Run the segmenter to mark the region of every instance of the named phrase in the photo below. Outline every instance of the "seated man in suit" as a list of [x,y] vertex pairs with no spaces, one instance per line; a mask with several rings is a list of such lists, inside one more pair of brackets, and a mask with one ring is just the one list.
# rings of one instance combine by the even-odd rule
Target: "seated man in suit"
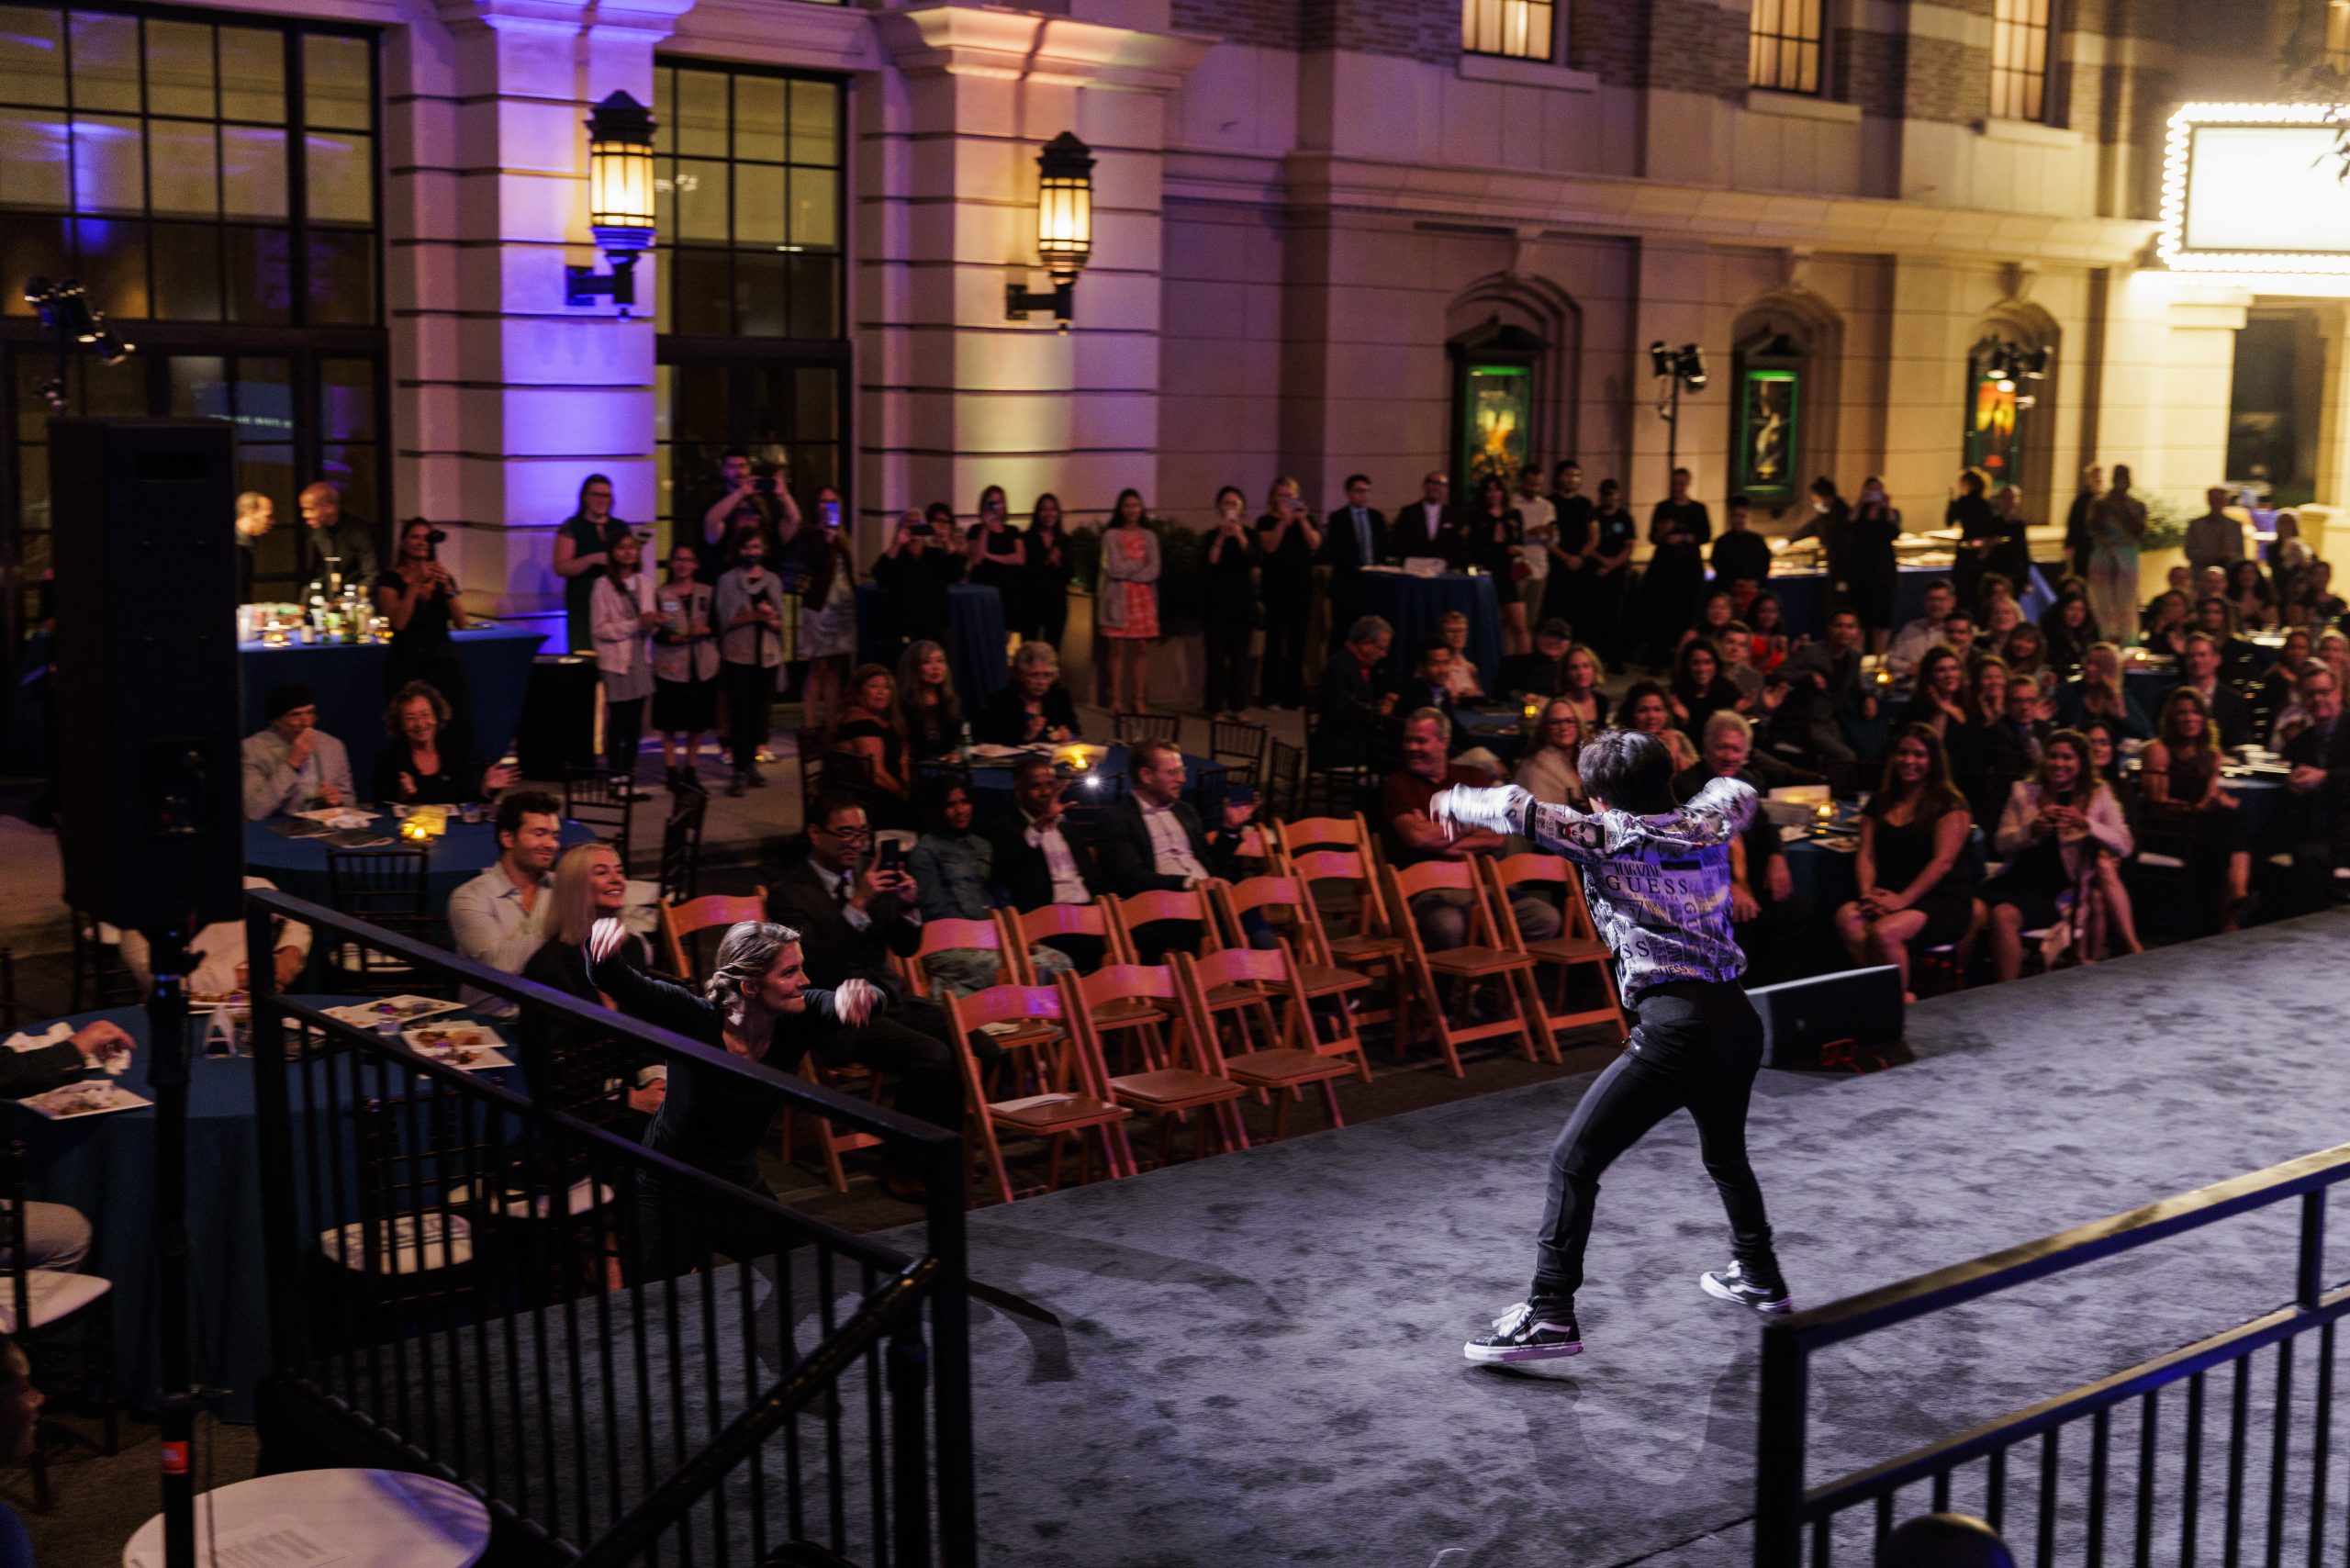
[[[1069,837],[1064,819],[1063,782],[1049,758],[1031,756],[1018,764],[1013,779],[1014,812],[998,825],[992,836],[991,873],[1015,910],[1026,913],[1052,903],[1091,904],[1100,893],[1085,856]],[[1044,944],[1065,953],[1081,972],[1098,968],[1104,956],[1102,938],[1081,935],[1046,937]]]
[[1368,615],[1354,622],[1346,633],[1346,644],[1329,656],[1316,687],[1316,719],[1311,764],[1317,770],[1358,767],[1368,763],[1375,753],[1378,731],[1396,706],[1395,686],[1388,664],[1393,637],[1392,626],[1382,618]]
[[1324,532],[1322,558],[1329,566],[1329,617],[1333,644],[1345,635],[1357,615],[1360,601],[1360,568],[1384,560],[1388,554],[1388,525],[1382,513],[1370,505],[1371,484],[1367,476],[1355,474],[1345,481],[1346,505],[1330,511]]
[[250,822],[316,808],[351,806],[356,802],[348,755],[342,743],[317,728],[317,697],[308,686],[285,683],[272,689],[264,703],[267,726],[241,742],[242,798],[245,819]]
[[[1154,739],[1137,743],[1129,753],[1135,788],[1105,808],[1099,834],[1099,856],[1102,878],[1112,892],[1123,898],[1155,890],[1189,890],[1228,874],[1250,808],[1228,803],[1214,834],[1204,830],[1195,811],[1181,799],[1186,776],[1182,753],[1173,743]],[[1203,933],[1196,922],[1169,920],[1141,924],[1134,933],[1137,957],[1154,965],[1177,947],[1196,952]]]
[[[767,918],[797,929],[809,980],[829,990],[853,976],[871,982],[886,992],[888,1007],[860,1025],[841,1025],[811,1048],[820,1065],[856,1062],[893,1079],[898,1109],[937,1125],[956,1126],[963,1092],[945,1014],[936,1004],[912,997],[888,964],[890,956],[911,957],[920,941],[915,879],[902,869],[883,872],[870,857],[873,836],[862,804],[846,795],[826,794],[814,801],[808,813],[809,854],[803,861],[772,880]],[[890,1175],[884,1180],[893,1196],[920,1192],[920,1182]]]
[[2343,722],[2344,702],[2339,678],[2329,665],[2312,660],[2301,678],[2299,700],[2310,721],[2284,745],[2283,756],[2291,768],[2286,782],[2292,797],[2293,860],[2297,906],[2305,910],[2324,909],[2333,897],[2333,869],[2345,862],[2350,846],[2350,724]]
[[1546,698],[1559,694],[1564,688],[1564,658],[1572,644],[1572,630],[1567,622],[1555,617],[1542,621],[1535,632],[1533,651],[1505,656],[1498,666],[1496,692],[1514,698]]
[[2219,640],[2199,630],[2188,634],[2180,658],[2181,686],[2194,688],[2204,699],[2222,750],[2230,752],[2254,739],[2250,703],[2219,678],[2222,652]]

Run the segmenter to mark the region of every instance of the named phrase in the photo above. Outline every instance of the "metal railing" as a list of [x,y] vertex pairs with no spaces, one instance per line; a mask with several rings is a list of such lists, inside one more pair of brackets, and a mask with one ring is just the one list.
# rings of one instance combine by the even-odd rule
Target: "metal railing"
[[[1918,1486],[1932,1510],[1976,1512],[2033,1562],[2326,1562],[2336,1322],[2350,1307],[2350,1289],[2324,1289],[2323,1233],[2327,1193],[2350,1177],[2350,1145],[2344,1145],[1771,1323],[1763,1328],[1753,1561],[1758,1568],[1829,1567],[1844,1547],[1865,1558],[1911,1505],[1900,1493]],[[1807,1485],[1812,1359],[1822,1350],[2299,1198],[2298,1258],[2290,1304],[2182,1348],[1820,1485]],[[2315,1335],[2314,1378],[2296,1386],[2296,1347]],[[2165,1413],[2164,1393],[2184,1383],[2184,1409]],[[2209,1411],[2223,1397],[2227,1413],[2223,1431]]]
[[[252,1016],[273,1353],[272,1401],[481,1497],[502,1533],[550,1561],[592,1565],[844,1562],[897,1568],[973,1563],[975,1533],[961,1145],[957,1134],[737,1058],[281,893],[249,894],[251,950],[271,952],[273,918],[305,922],[330,966],[433,997],[468,988],[515,1002],[519,1016],[497,1027],[520,1054],[509,1066],[438,1058],[273,990],[257,964]],[[883,1155],[924,1178],[927,1232],[917,1258],[845,1233],[639,1144],[626,1092],[631,1064],[644,1060],[728,1076],[737,1091],[879,1137]]]

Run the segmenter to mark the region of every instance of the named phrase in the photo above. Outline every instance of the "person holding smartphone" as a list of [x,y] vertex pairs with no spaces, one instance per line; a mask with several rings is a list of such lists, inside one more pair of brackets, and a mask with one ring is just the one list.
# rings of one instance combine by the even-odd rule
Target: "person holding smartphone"
[[783,659],[780,632],[787,603],[778,578],[766,567],[766,541],[755,533],[740,542],[739,564],[720,578],[715,594],[716,622],[720,635],[721,678],[727,704],[733,775],[726,793],[739,797],[748,789],[767,783],[757,766],[758,751],[767,737],[771,710]]
[[450,633],[470,624],[454,577],[437,557],[437,548],[446,534],[423,518],[411,518],[402,524],[396,563],[375,580],[371,591],[375,613],[390,622],[391,635],[386,664],[386,693],[387,697],[417,680],[429,683],[442,694],[462,734],[465,732],[469,690],[464,666],[455,655]]
[[895,638],[887,650],[892,659],[912,640],[934,634],[948,622],[948,586],[963,577],[965,563],[959,552],[939,546],[938,528],[918,510],[909,509],[901,514],[889,550],[873,565],[873,580],[888,593],[889,624]]
[[842,689],[857,643],[854,561],[845,535],[842,498],[837,490],[826,486],[816,493],[813,524],[800,531],[792,546],[801,558],[805,581],[800,592],[799,653],[809,662],[803,696],[806,724],[821,729],[832,722],[840,705]]

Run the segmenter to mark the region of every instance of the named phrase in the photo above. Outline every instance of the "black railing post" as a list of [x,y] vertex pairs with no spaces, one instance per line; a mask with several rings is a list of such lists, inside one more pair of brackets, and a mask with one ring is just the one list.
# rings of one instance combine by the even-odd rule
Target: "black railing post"
[[967,1170],[963,1142],[956,1138],[933,1145],[926,1182],[928,1249],[938,1270],[930,1297],[936,1413],[934,1489],[940,1561],[944,1568],[974,1568],[977,1559],[976,1484],[969,1341],[968,1249],[965,1226]]
[[886,1354],[891,1414],[894,1549],[885,1561],[897,1568],[926,1568],[931,1561],[931,1531],[928,1436],[925,1405],[929,1381],[929,1354],[917,1320],[901,1326],[890,1338]]
[[[295,1305],[303,1299],[295,1186],[294,1144],[285,1047],[284,1015],[278,1002],[274,960],[249,963],[250,1042],[254,1066],[265,1276],[268,1282],[270,1362],[277,1369],[308,1363],[308,1314]],[[249,907],[246,918],[248,955],[274,955],[278,921],[263,909]]]
[[2301,1215],[2297,1284],[2297,1301],[2302,1312],[2316,1310],[2323,1292],[2324,1213],[2330,1188],[2319,1187],[2301,1194]]
[[188,1075],[185,931],[173,927],[148,929],[151,975],[145,1000],[150,1084],[155,1098],[155,1223],[161,1387],[158,1394],[163,1558],[169,1568],[193,1568],[196,1559],[194,1477],[189,1464],[195,1419],[200,1398],[192,1383],[188,1240],[185,1214]]
[[1784,1324],[1769,1324],[1763,1328],[1757,1438],[1754,1568],[1800,1568],[1806,1468],[1807,1350],[1798,1334]]

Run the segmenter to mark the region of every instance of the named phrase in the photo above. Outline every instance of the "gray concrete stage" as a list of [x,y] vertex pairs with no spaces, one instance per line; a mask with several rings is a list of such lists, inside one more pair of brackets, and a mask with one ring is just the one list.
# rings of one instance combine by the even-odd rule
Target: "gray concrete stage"
[[[1519,1374],[1468,1366],[1460,1340],[1524,1292],[1546,1148],[1588,1077],[1496,1094],[972,1215],[974,1273],[1058,1313],[1059,1333],[982,1309],[976,1330],[981,1514],[991,1563],[1052,1566],[1342,1563],[1494,1565],[1738,1562],[1747,1551],[1759,1330],[1752,1317],[1699,1294],[1695,1275],[1726,1259],[1725,1230],[1685,1116],[1668,1123],[1609,1174],[1582,1304],[1586,1354]],[[1752,1145],[1795,1290],[1811,1304],[1876,1286],[2350,1138],[2350,916],[2337,913],[1925,1003],[1908,1014],[1916,1061],[1867,1078],[1764,1073],[1753,1114]],[[2289,1206],[1833,1352],[1815,1371],[1813,1481],[1823,1480],[2258,1316],[2290,1298],[2293,1215]],[[2131,1518],[2136,1427],[2117,1420],[2115,1519]],[[2248,1531],[2266,1528],[2265,1471],[2254,1468]],[[2212,1430],[2225,1437],[2226,1391],[2214,1384]],[[2010,1510],[2029,1510],[2029,1479],[2010,1482]],[[2070,1499],[2058,1510],[2067,1540],[2081,1524]],[[2327,1276],[2350,1276],[2347,1242]]]

